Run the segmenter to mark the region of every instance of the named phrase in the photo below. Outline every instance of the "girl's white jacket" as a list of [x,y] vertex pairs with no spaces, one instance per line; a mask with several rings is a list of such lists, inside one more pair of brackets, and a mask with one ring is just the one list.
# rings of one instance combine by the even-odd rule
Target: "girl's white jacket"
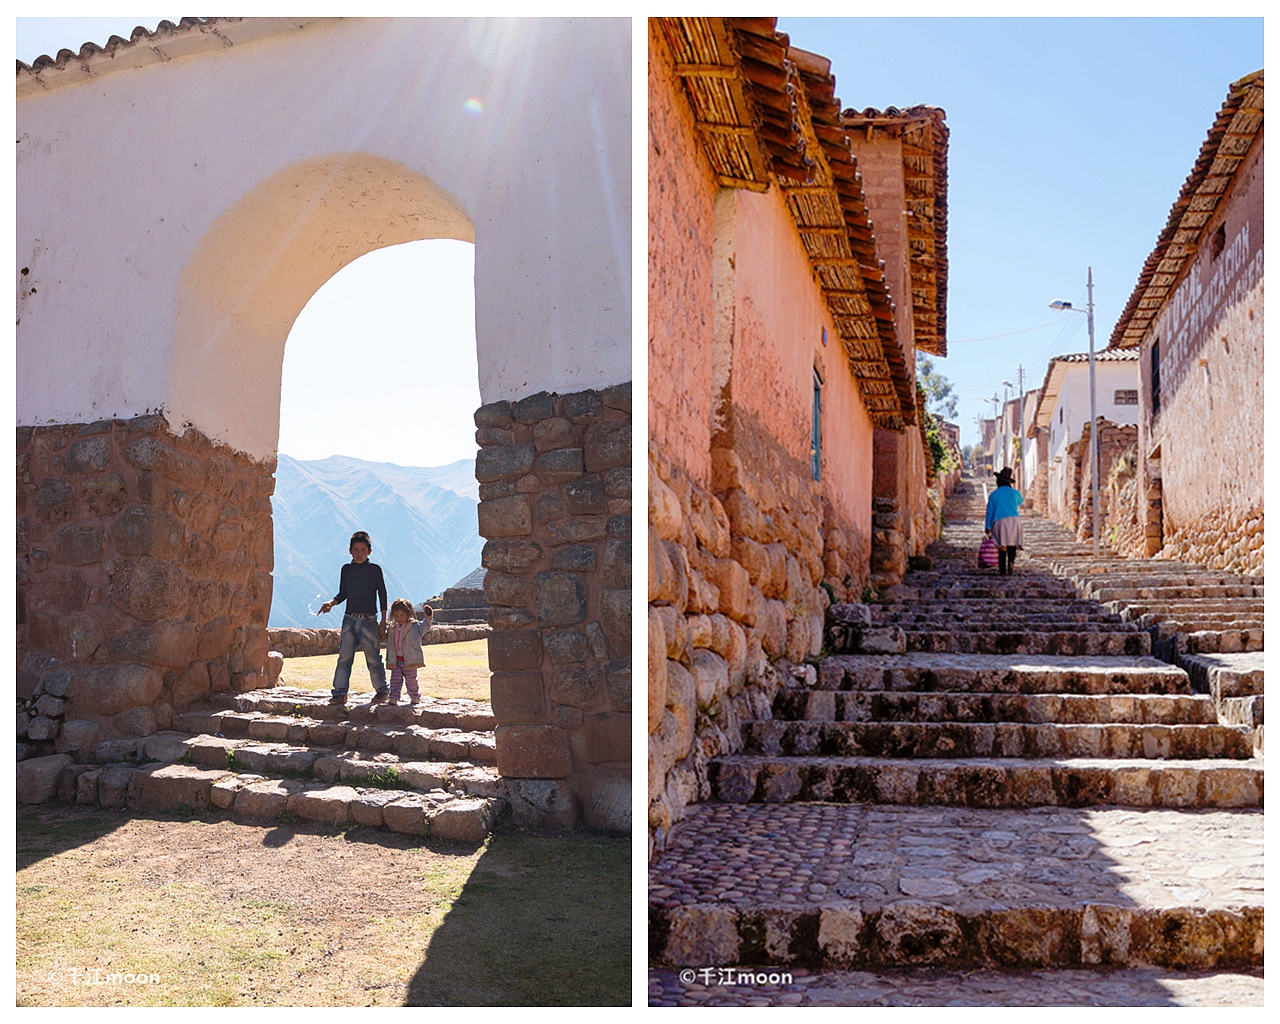
[[[423,651],[423,636],[431,631],[432,623],[413,620],[406,625],[401,645],[405,668],[423,667],[425,663]],[[394,667],[397,656],[395,648],[395,622],[388,622],[387,642],[387,664]]]

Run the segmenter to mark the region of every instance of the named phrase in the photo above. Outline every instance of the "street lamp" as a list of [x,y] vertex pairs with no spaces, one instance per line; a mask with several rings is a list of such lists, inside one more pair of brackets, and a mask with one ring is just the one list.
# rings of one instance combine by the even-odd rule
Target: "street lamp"
[[1093,285],[1092,270],[1089,266],[1087,281],[1087,311],[1077,310],[1071,303],[1058,300],[1050,303],[1050,308],[1056,310],[1066,310],[1074,312],[1087,312],[1089,343],[1090,444],[1092,503],[1092,522],[1093,554],[1095,559],[1099,558],[1099,494],[1095,359]]
[[[1014,388],[1013,383],[1006,380],[1001,382],[1006,389],[1006,410],[1008,402],[1008,394],[1009,390]],[[1012,454],[1013,460],[1016,470],[1017,462],[1017,449],[1015,440],[1014,444],[1015,446]],[[1018,488],[1022,488],[1021,476],[1020,472],[1016,472]],[[1018,428],[1014,426],[1014,436],[1016,437]],[[1020,403],[1019,418],[1021,417],[1021,405]],[[1006,461],[1005,466],[1010,465]],[[1011,415],[1011,426],[1013,422]]]

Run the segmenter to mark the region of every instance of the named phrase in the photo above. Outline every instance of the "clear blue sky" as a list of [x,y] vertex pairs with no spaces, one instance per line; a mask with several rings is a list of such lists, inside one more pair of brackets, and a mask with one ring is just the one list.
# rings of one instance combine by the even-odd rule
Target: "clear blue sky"
[[[829,57],[843,107],[934,105],[945,108],[950,129],[948,355],[935,366],[957,386],[963,444],[977,441],[974,416],[991,415],[990,397],[1024,365],[1028,389],[1040,386],[1050,355],[1088,350],[1084,316],[1047,309],[1054,298],[1084,306],[1087,266],[1094,270],[1097,348],[1103,349],[1233,80],[1264,67],[1262,19],[782,19],[778,24],[795,45]],[[989,341],[966,341],[1047,325],[1041,329]]]
[[[436,466],[475,456],[473,413],[480,403],[474,329],[474,245],[441,239],[376,250],[344,268],[317,292],[296,320],[285,349],[279,451],[299,459],[318,459],[337,454],[408,466]],[[163,18],[18,18],[17,57],[28,63],[64,48],[77,51],[86,40],[103,46],[113,33],[127,39],[136,25],[153,31]],[[368,373],[380,381],[381,403],[357,429],[342,410],[355,351]],[[404,359],[404,373],[388,372],[396,353]]]

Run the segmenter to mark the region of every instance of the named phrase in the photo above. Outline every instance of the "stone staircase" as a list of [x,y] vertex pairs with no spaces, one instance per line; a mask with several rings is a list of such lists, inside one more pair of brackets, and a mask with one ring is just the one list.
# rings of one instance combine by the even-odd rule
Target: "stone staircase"
[[1211,695],[1220,721],[1226,724],[1243,724],[1255,727],[1257,748],[1261,751],[1263,730],[1264,634],[1263,626],[1264,582],[1260,577],[1244,577],[1216,570],[1159,560],[1124,560],[1109,555],[1095,560],[1088,544],[1057,548],[1046,559],[1052,571],[1072,581],[1081,595],[1099,601],[1103,607],[1151,634],[1153,654],[1186,670],[1194,691]]
[[650,871],[650,950],[654,967],[758,964],[858,969],[915,965],[1243,967],[1262,964],[1262,767],[1252,722],[1225,720],[1215,696],[1194,692],[1185,669],[1151,657],[1151,628],[1049,570],[1080,548],[1053,522],[1024,520],[1026,547],[1010,577],[976,567],[984,501],[980,486],[966,480],[947,504],[944,540],[930,549],[934,569],[910,574],[872,610],[840,608],[851,652],[827,656],[817,665],[794,666],[768,717],[742,723],[738,750],[707,765],[713,801],[692,806]]
[[128,809],[140,813],[218,808],[252,820],[301,820],[340,825],[350,823],[465,842],[481,842],[501,818],[510,817],[522,824],[547,824],[558,815],[572,824],[572,806],[556,807],[556,793],[539,791],[540,780],[503,780],[497,773],[493,715],[488,705],[468,700],[423,700],[420,704],[331,706],[325,693],[280,686],[237,695],[228,694],[173,715],[170,729],[141,738],[108,740],[93,747],[19,762],[19,802],[61,801]]

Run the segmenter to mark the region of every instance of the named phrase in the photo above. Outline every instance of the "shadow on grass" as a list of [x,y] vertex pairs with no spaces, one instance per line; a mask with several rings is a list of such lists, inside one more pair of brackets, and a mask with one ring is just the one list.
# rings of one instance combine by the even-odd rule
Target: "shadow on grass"
[[631,941],[630,840],[584,835],[558,836],[513,832],[496,833],[439,928],[434,932],[422,963],[409,983],[405,1005],[630,1005]]
[[127,811],[52,804],[19,808],[16,820],[16,868],[20,871],[42,860],[93,842],[109,834],[128,822],[134,816]]

